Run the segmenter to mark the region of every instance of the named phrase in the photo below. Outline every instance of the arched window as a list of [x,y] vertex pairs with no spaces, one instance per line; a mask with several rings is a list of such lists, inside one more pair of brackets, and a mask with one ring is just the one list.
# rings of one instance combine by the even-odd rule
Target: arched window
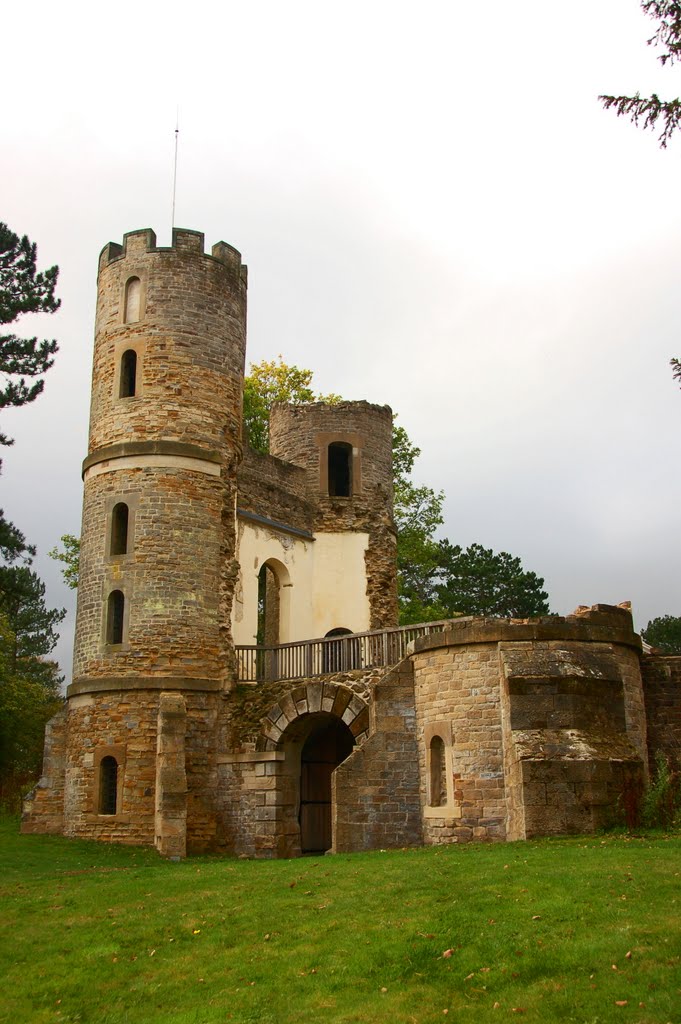
[[136,392],[137,366],[137,354],[133,349],[128,349],[122,354],[120,369],[120,379],[119,398],[135,397]]
[[108,595],[107,610],[107,625],[106,638],[108,644],[121,644],[123,640],[124,614],[125,600],[123,592],[119,590],[114,590]]
[[328,445],[328,490],[329,496],[348,497],[352,495],[352,446],[345,442],[334,442]]
[[128,539],[129,511],[127,503],[119,502],[113,507],[111,522],[110,551],[110,555],[123,555],[128,553]]
[[126,282],[125,294],[124,322],[129,323],[139,321],[141,317],[141,280],[137,277],[132,277]]
[[430,776],[429,780],[430,792],[429,806],[437,807],[447,804],[447,787],[445,745],[443,739],[437,735],[432,737],[430,744]]
[[99,772],[99,814],[106,815],[113,815],[117,813],[118,764],[114,756],[106,756],[100,761]]

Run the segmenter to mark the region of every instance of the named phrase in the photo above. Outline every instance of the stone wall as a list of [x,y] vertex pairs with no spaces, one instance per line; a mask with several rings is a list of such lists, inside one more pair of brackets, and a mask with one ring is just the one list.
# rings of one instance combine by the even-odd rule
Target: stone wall
[[[459,619],[442,634],[415,640],[414,667],[422,801],[424,805],[424,841],[431,842],[510,838],[593,830],[623,811],[634,813],[646,775],[646,725],[638,660],[640,641],[634,633],[629,608],[597,605],[563,618],[554,616],[533,620]],[[435,770],[441,743],[445,749],[446,793],[440,793]]]
[[224,699],[224,733],[218,757],[218,780],[216,789],[218,805],[218,845],[235,854],[262,857],[298,856],[300,852],[299,802],[300,752],[312,724],[333,716],[345,723],[358,744],[365,742],[369,726],[367,700],[370,684],[380,673],[372,671],[340,673],[320,679],[258,684],[254,687],[239,687]]
[[21,827],[22,833],[61,834],[64,828],[64,782],[66,751],[67,708],[65,707],[46,724],[42,775],[35,788],[29,793],[24,802]]
[[[424,639],[432,641],[414,655],[414,670],[421,799],[424,809],[424,843],[441,843],[501,839],[505,837],[505,798],[498,651],[495,643],[450,646],[446,641],[450,634]],[[447,791],[441,804],[434,804],[430,792],[430,759],[433,740],[436,736],[443,740],[448,764]]]
[[[142,688],[128,691],[115,690],[71,696],[63,719],[59,717],[48,734],[45,768],[57,767],[52,775],[45,775],[33,799],[27,802],[22,831],[51,831],[50,821],[57,821],[57,807],[63,807],[63,831],[65,835],[128,843],[154,845],[158,766],[165,767],[158,759],[160,691]],[[215,846],[217,831],[215,796],[217,783],[216,744],[221,697],[217,693],[191,692],[189,681],[183,694],[165,694],[166,702],[178,700],[184,704],[182,757],[186,774],[185,794],[187,851],[199,853]],[[100,775],[102,758],[114,757],[118,766],[118,788],[116,814],[100,814]],[[175,762],[171,767],[180,770]]]
[[414,689],[413,668],[408,659],[372,684],[370,709],[371,721],[370,735],[363,745],[355,749],[333,774],[333,852],[349,852],[416,845],[422,842],[421,810],[415,727]]
[[[89,481],[84,493],[80,580],[74,658],[74,682],[85,678],[152,674],[218,678],[225,662],[222,657],[220,591],[223,567],[220,525],[225,492],[220,478],[178,468],[139,468],[99,474]],[[127,602],[123,644],[108,645],[105,637],[108,592],[120,588]],[[124,556],[109,554],[112,509],[119,500],[129,505],[128,551]]]
[[238,487],[238,509],[264,517],[297,529],[310,532],[313,527],[314,507],[306,488],[307,476],[302,468],[269,455],[263,455],[246,446],[244,453],[244,458],[237,475]]
[[641,662],[644,698],[647,720],[647,738],[651,771],[654,766],[655,756],[658,751],[671,758],[674,764],[681,765],[681,656],[661,655],[644,655]]
[[[245,357],[246,273],[239,252],[222,242],[216,244],[210,257],[204,253],[204,237],[201,233],[174,229],[172,248],[157,248],[154,232],[147,230],[126,233],[122,246],[109,242],[100,255],[90,418],[89,453],[120,443],[163,439],[195,444],[207,450],[241,449],[241,396]],[[135,397],[120,399],[116,385],[120,356],[128,348],[138,351],[137,367],[138,386]],[[125,285],[132,276],[140,278],[143,295],[137,319],[125,321]]]
[[[272,454],[305,470],[308,494],[315,507],[313,526],[315,532],[336,532],[347,530],[368,533],[369,541],[365,557],[365,568],[370,609],[370,629],[376,629],[397,624],[398,617],[396,581],[396,549],[393,517],[392,432],[392,413],[388,407],[372,405],[366,402],[342,402],[335,405],[317,403],[301,406],[292,406],[279,403],[272,406],[270,422],[270,450]],[[327,458],[328,445],[342,440],[352,446],[352,491],[349,497],[330,496],[328,489]]]
[[633,805],[641,794],[645,775],[645,762],[636,746],[640,722],[632,722],[636,712],[630,709],[631,735],[627,732],[627,703],[640,704],[640,677],[637,698],[633,700],[631,679],[624,680],[627,659],[610,644],[562,643],[554,640],[519,643],[506,642],[499,645],[503,684],[501,688],[507,804],[508,839],[524,839],[536,836],[591,832],[608,825]]

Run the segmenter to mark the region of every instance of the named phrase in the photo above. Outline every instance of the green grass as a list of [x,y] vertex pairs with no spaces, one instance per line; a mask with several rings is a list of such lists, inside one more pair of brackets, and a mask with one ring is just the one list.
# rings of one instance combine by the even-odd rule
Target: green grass
[[501,1020],[600,1022],[681,1022],[681,838],[634,838],[617,836],[483,846],[476,845],[269,862],[198,858],[175,864],[161,861],[153,851],[47,837],[21,837],[13,820],[0,826],[0,1022],[111,1024],[276,1024],[324,1022],[496,1022]]

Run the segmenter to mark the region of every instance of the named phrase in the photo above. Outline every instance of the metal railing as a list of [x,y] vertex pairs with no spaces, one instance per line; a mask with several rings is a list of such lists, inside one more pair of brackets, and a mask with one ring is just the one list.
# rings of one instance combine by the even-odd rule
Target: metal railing
[[249,683],[280,680],[292,680],[349,671],[386,667],[397,664],[405,655],[409,643],[419,637],[443,631],[451,620],[433,622],[344,635],[339,635],[272,646],[258,645],[236,645],[239,682]]

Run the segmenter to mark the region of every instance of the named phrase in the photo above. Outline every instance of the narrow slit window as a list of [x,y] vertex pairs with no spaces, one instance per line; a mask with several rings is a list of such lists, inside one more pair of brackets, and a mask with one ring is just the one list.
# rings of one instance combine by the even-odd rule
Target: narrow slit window
[[446,770],[445,745],[441,737],[435,735],[430,742],[430,806],[435,807],[443,806],[447,801]]
[[124,352],[121,359],[120,374],[120,383],[119,398],[135,397],[136,392],[137,370],[137,354],[134,350],[130,349]]
[[124,555],[128,553],[128,542],[129,512],[128,505],[122,502],[118,502],[114,507],[112,512],[111,527],[110,555]]
[[352,446],[344,442],[334,442],[328,446],[328,491],[330,496],[347,497],[351,496],[352,490]]
[[121,644],[123,641],[123,632],[125,600],[123,592],[119,590],[114,590],[109,595],[107,609],[107,644]]
[[105,756],[100,763],[99,809],[99,813],[103,815],[114,815],[117,811],[118,763],[113,756]]
[[127,281],[125,291],[125,307],[124,322],[129,323],[139,321],[141,317],[141,280],[137,277],[132,277]]

